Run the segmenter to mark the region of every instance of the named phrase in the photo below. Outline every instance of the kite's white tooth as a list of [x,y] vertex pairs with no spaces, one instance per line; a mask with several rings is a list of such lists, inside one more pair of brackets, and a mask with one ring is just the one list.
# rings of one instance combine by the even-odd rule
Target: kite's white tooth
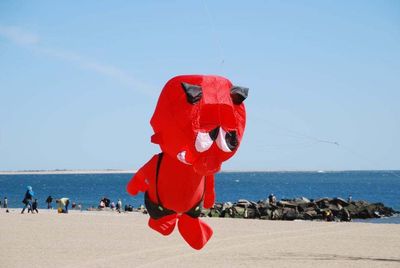
[[208,150],[212,145],[213,141],[208,133],[198,132],[195,143],[195,147],[198,152],[203,152]]
[[227,152],[232,152],[229,148],[227,144],[225,139],[226,133],[220,126],[219,134],[216,140],[217,145],[222,151]]
[[191,164],[187,162],[185,158],[186,154],[186,151],[183,151],[177,154],[177,159],[181,162],[185,164],[189,165]]

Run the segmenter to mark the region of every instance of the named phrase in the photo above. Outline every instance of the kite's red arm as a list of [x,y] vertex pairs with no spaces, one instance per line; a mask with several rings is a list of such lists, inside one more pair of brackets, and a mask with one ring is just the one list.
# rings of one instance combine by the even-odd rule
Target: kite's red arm
[[206,181],[205,187],[204,202],[203,204],[204,208],[210,208],[214,205],[215,201],[215,197],[214,180],[214,175],[209,175],[205,177]]
[[153,174],[151,171],[154,171],[157,163],[157,155],[155,155],[143,166],[138,170],[129,182],[127,186],[127,190],[131,195],[135,195],[139,192],[145,192],[148,188],[148,180],[150,175]]

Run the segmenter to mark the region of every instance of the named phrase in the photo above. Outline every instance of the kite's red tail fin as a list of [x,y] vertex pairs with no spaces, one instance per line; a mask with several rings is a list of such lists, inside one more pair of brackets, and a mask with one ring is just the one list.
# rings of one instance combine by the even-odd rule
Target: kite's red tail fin
[[152,218],[150,218],[148,224],[151,228],[165,236],[169,235],[174,229],[176,224],[177,218],[177,214],[173,214],[161,218],[157,220]]
[[185,241],[194,249],[199,250],[204,247],[204,246],[208,241],[211,238],[213,231],[210,226],[203,221],[198,218],[193,218],[185,214],[180,216],[178,223],[178,227],[181,234]]

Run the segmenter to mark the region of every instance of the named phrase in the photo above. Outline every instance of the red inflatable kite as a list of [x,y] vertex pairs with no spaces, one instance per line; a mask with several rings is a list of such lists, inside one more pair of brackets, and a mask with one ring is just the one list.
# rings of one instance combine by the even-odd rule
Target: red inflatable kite
[[190,246],[196,249],[201,249],[211,237],[213,232],[209,225],[199,219],[202,204],[206,209],[212,207],[215,201],[214,182],[214,174],[220,170],[222,162],[233,156],[237,150],[241,141],[245,127],[246,116],[243,102],[248,94],[248,88],[233,86],[228,79],[218,76],[192,75],[185,75],[172,78],[165,86],[161,93],[151,123],[155,133],[150,140],[161,147],[162,153],[154,156],[142,167],[138,171],[127,185],[127,191],[134,196],[140,191],[145,192],[145,204],[150,216],[149,226],[164,235],[169,235],[178,223],[179,232]]

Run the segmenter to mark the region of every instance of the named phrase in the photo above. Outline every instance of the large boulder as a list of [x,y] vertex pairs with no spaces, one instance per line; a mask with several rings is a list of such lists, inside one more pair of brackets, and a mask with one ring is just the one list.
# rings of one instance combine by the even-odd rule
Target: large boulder
[[338,205],[339,205],[343,207],[346,207],[350,204],[347,201],[342,198],[338,197],[335,198],[330,202],[335,204]]
[[317,206],[317,207],[322,209],[327,208],[328,208],[330,203],[332,199],[327,198],[325,197],[326,198],[321,198],[314,201],[314,202]]
[[282,200],[277,202],[277,206],[285,208],[285,207],[290,208],[295,208],[297,207],[297,203],[291,200]]
[[299,219],[299,214],[297,210],[298,209],[288,208],[284,208],[283,210],[282,219],[285,220],[292,220]]
[[304,212],[303,214],[303,218],[306,220],[312,220],[318,218],[318,215],[317,210],[316,212],[313,208],[311,211],[311,209],[309,210]]
[[391,208],[384,206],[384,204],[380,203],[375,203],[371,204],[365,201],[354,201],[356,202],[351,202],[351,204],[345,208],[349,211],[349,212],[352,218],[359,218],[363,219],[372,218],[378,218],[384,216],[388,217],[389,216],[393,216],[396,212]]

